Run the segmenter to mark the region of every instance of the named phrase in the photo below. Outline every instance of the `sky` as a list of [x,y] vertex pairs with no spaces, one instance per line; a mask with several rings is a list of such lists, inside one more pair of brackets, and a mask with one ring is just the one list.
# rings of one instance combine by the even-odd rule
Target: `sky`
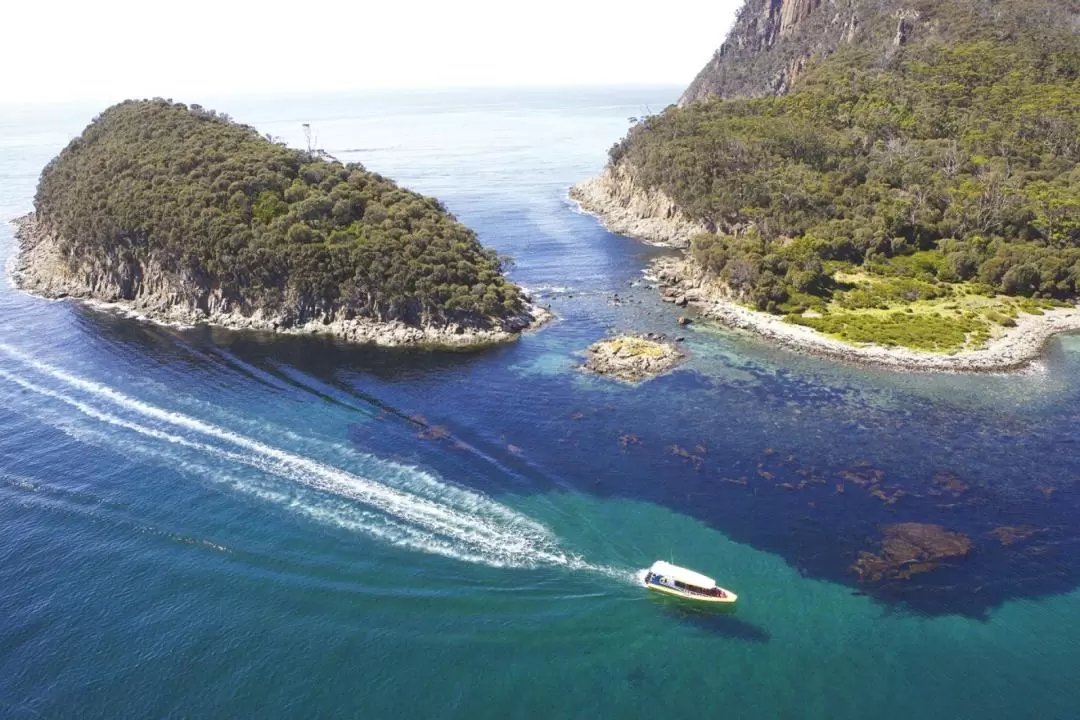
[[641,84],[687,85],[722,42],[743,0],[546,0],[540,4],[502,0],[293,0],[180,0],[14,0],[2,11],[4,39],[0,46],[0,103],[87,101],[116,101],[131,97],[163,96],[196,103],[201,96],[248,95],[366,89]]

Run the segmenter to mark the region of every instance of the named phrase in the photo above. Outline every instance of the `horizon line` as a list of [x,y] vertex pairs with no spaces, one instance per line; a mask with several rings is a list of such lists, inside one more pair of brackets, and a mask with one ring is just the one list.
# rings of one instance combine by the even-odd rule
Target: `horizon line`
[[[205,99],[274,99],[286,97],[321,97],[354,94],[361,95],[483,92],[515,92],[572,90],[576,91],[634,89],[676,89],[685,88],[685,84],[673,82],[616,82],[612,83],[582,83],[509,85],[489,84],[442,86],[363,87],[357,88],[325,89],[261,90],[214,90],[203,93]],[[146,100],[160,98],[189,105],[202,103],[182,98],[185,94],[173,93],[144,94],[137,93],[124,95],[119,94],[94,98],[88,97],[79,97],[67,99],[0,99],[0,108],[100,104],[105,103],[109,106],[128,100]]]

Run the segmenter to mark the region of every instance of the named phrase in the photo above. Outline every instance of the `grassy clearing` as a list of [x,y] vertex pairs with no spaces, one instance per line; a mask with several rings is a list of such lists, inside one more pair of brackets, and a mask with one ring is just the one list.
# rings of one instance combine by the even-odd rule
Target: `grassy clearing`
[[829,336],[854,344],[873,344],[942,353],[952,353],[981,347],[1003,328],[1015,326],[1019,313],[1041,314],[1045,308],[1061,304],[1051,301],[995,295],[975,283],[936,283],[909,277],[893,277],[839,270],[833,276],[839,288],[826,303],[816,303],[809,313],[791,313],[786,316],[787,321],[812,328]]
[[597,345],[607,347],[614,353],[622,357],[634,357],[639,356],[664,357],[669,351],[665,345],[632,336],[622,336],[608,340],[600,341]]

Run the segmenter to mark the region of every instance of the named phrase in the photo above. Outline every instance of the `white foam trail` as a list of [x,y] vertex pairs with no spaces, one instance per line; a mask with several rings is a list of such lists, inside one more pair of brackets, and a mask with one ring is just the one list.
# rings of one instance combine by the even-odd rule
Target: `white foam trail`
[[[542,525],[481,494],[449,485],[418,469],[369,457],[366,463],[376,465],[381,479],[394,483],[394,487],[267,444],[213,424],[141,401],[101,384],[77,376],[33,358],[2,343],[0,350],[34,371],[112,405],[121,412],[134,414],[143,420],[128,418],[0,369],[0,376],[23,388],[65,404],[92,419],[179,447],[235,463],[352,501],[348,506],[336,506],[253,486],[242,489],[265,495],[305,514],[409,548],[496,566],[531,567],[550,564],[600,572],[612,576],[625,576],[626,571],[595,566],[559,549],[557,539]],[[146,424],[147,419],[171,427],[172,431]],[[227,447],[214,446],[213,441],[227,443]]]
[[[365,511],[362,507],[335,496],[302,495],[273,487],[271,483],[227,473],[220,468],[193,461],[178,454],[168,452],[159,445],[150,447],[137,443],[123,445],[122,451],[132,452],[158,462],[165,458],[176,469],[226,485],[233,490],[285,508],[321,523],[360,533],[399,546],[460,560],[491,565],[501,565],[489,556],[464,551],[459,544],[451,544],[437,537],[419,532],[414,528],[397,524],[382,514]],[[67,432],[82,441],[97,444],[116,446],[116,436],[85,429],[73,429]]]
[[[315,518],[415,549],[493,565],[530,566],[541,564],[570,565],[574,560],[555,549],[553,539],[535,530],[539,526],[508,509],[480,496],[472,499],[471,508],[475,514],[464,515],[457,509],[440,507],[426,498],[383,487],[374,495],[366,480],[308,460],[317,470],[302,467],[299,475],[288,463],[274,462],[256,454],[242,455],[124,419],[64,394],[25,380],[0,369],[0,376],[26,389],[67,404],[93,419],[149,437],[231,462],[243,464],[266,473],[362,502],[386,513],[390,518],[373,513],[344,513],[325,507],[314,507],[309,501],[250,487],[239,488],[270,500],[287,503],[290,508]],[[500,527],[478,513],[493,510],[511,523]],[[395,523],[392,518],[402,519],[405,523]],[[533,531],[520,534],[516,530]]]

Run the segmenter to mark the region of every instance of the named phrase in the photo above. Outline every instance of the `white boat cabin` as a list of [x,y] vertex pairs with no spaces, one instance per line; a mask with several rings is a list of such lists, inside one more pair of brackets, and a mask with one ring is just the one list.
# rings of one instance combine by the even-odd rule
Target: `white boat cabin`
[[732,595],[727,591],[717,586],[715,580],[699,573],[664,561],[657,561],[650,568],[645,579],[645,585],[669,589],[681,594],[705,598],[725,599]]

